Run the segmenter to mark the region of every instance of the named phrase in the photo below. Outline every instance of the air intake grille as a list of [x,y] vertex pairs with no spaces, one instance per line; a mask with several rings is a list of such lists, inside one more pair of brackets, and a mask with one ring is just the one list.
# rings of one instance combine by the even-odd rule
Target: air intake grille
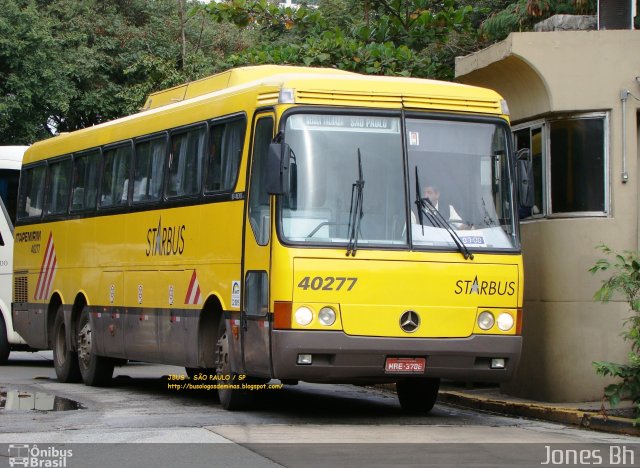
[[500,102],[496,99],[470,99],[462,97],[444,97],[421,95],[414,95],[407,93],[390,94],[357,92],[342,92],[334,91],[330,92],[318,91],[297,91],[296,102],[303,104],[335,104],[357,106],[366,103],[375,103],[380,107],[394,108],[421,109],[501,114]]
[[28,302],[28,276],[14,276],[14,302],[19,303],[24,303]]

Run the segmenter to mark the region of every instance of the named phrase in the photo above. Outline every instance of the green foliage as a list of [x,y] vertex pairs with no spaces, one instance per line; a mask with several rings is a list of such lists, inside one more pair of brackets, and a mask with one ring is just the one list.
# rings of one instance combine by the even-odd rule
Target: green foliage
[[194,0],[27,0],[0,0],[0,144],[28,144],[58,132],[75,130],[139,111],[148,93],[218,72],[225,68],[224,56],[248,45],[252,32],[243,32],[227,24],[217,24],[210,17],[202,4]]
[[353,38],[346,37],[340,30],[326,31],[317,37],[310,37],[300,43],[281,44],[277,46],[261,45],[248,50],[240,54],[230,56],[227,60],[231,66],[271,63],[280,64],[291,64],[320,67],[333,67],[345,70],[371,74],[402,75],[430,75],[430,63],[428,57],[419,57],[406,46],[397,46],[390,42],[382,43],[366,43]]
[[510,32],[532,30],[535,24],[551,16],[558,14],[588,14],[592,15],[596,13],[597,5],[597,0],[562,0],[558,1],[546,0],[517,0],[496,11],[483,22],[480,28],[480,34],[485,40],[494,41],[503,40]]
[[44,134],[48,116],[48,109],[56,106],[58,102],[66,98],[66,83],[59,81],[58,71],[63,63],[55,52],[56,42],[52,34],[52,23],[49,19],[42,20],[38,9],[34,2],[26,1],[0,0],[0,132],[2,144],[18,144],[31,141],[35,136]]
[[617,294],[621,294],[630,307],[632,314],[625,322],[626,327],[621,336],[631,344],[631,351],[628,355],[628,363],[624,364],[609,362],[593,362],[597,374],[618,378],[620,382],[608,385],[604,391],[612,407],[616,406],[622,398],[630,398],[633,403],[636,417],[635,424],[640,424],[640,258],[637,252],[626,251],[621,253],[614,252],[604,244],[597,247],[606,255],[614,259],[599,259],[589,271],[593,274],[600,272],[605,272],[611,275],[602,285],[593,298],[604,303],[609,301]]
[[369,74],[413,76],[453,79],[454,57],[473,52],[513,30],[525,30],[545,15],[563,11],[583,12],[595,9],[595,0],[476,0],[319,0],[316,8],[279,8],[275,0],[230,0],[205,4],[196,0],[0,0],[0,144],[28,144],[61,131],[70,131],[136,112],[150,92],[203,77],[235,66],[269,63],[332,67]]
[[[228,2],[209,4],[208,11],[217,22],[231,22],[242,28],[257,29],[268,39],[226,59],[230,66],[267,63],[325,66],[371,74],[450,78],[452,74],[453,55],[447,45],[454,35],[470,31],[472,14],[476,10],[470,5],[459,5],[453,0],[436,1],[426,0],[392,0],[376,2],[364,1],[325,0],[317,10],[303,7],[297,9],[281,8],[264,0],[232,0]],[[441,65],[446,59],[448,67]]]

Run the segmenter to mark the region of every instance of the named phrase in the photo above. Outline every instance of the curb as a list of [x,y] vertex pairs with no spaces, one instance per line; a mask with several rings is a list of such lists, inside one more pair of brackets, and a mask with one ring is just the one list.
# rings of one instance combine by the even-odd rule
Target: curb
[[634,419],[602,415],[602,413],[547,405],[541,403],[500,400],[488,397],[473,396],[463,392],[444,390],[440,390],[437,402],[457,406],[495,413],[510,415],[555,422],[581,427],[587,429],[604,432],[636,436],[640,436],[640,428],[633,425]]

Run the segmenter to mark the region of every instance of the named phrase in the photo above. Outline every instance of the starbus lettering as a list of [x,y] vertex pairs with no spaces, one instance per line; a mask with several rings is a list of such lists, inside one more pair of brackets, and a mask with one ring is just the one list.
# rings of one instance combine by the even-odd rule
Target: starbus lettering
[[157,256],[180,255],[184,252],[185,244],[184,233],[186,229],[186,225],[163,227],[161,218],[160,217],[157,227],[149,228],[147,232],[147,243],[146,256]]
[[515,282],[497,281],[479,281],[477,274],[473,280],[457,280],[454,292],[457,295],[463,294],[468,295],[474,294],[483,295],[490,295],[511,296],[515,294]]

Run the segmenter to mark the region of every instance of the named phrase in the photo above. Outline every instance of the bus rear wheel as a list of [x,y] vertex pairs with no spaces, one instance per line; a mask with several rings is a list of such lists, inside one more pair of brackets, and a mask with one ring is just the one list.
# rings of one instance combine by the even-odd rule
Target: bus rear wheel
[[417,414],[425,414],[431,411],[437,399],[440,383],[440,379],[436,378],[421,378],[419,379],[410,379],[402,381],[396,382],[396,389],[398,397],[402,410],[408,413]]
[[53,332],[53,355],[54,367],[56,374],[58,380],[63,383],[76,383],[82,380],[78,364],[77,355],[68,345],[66,337],[66,327],[64,319],[63,307],[60,305],[57,310],[54,321]]
[[245,409],[248,404],[249,396],[246,391],[240,389],[222,388],[226,385],[241,385],[240,381],[237,374],[231,371],[229,338],[227,332],[224,319],[222,317],[218,331],[218,337],[216,349],[216,373],[219,379],[215,382],[219,385],[218,392],[221,405],[225,410],[234,411]]
[[84,306],[79,319],[77,327],[77,338],[78,360],[79,367],[82,379],[86,385],[95,386],[100,386],[107,385],[111,380],[114,368],[114,361],[106,357],[96,355],[95,349],[96,345],[90,319],[90,315],[88,307]]

